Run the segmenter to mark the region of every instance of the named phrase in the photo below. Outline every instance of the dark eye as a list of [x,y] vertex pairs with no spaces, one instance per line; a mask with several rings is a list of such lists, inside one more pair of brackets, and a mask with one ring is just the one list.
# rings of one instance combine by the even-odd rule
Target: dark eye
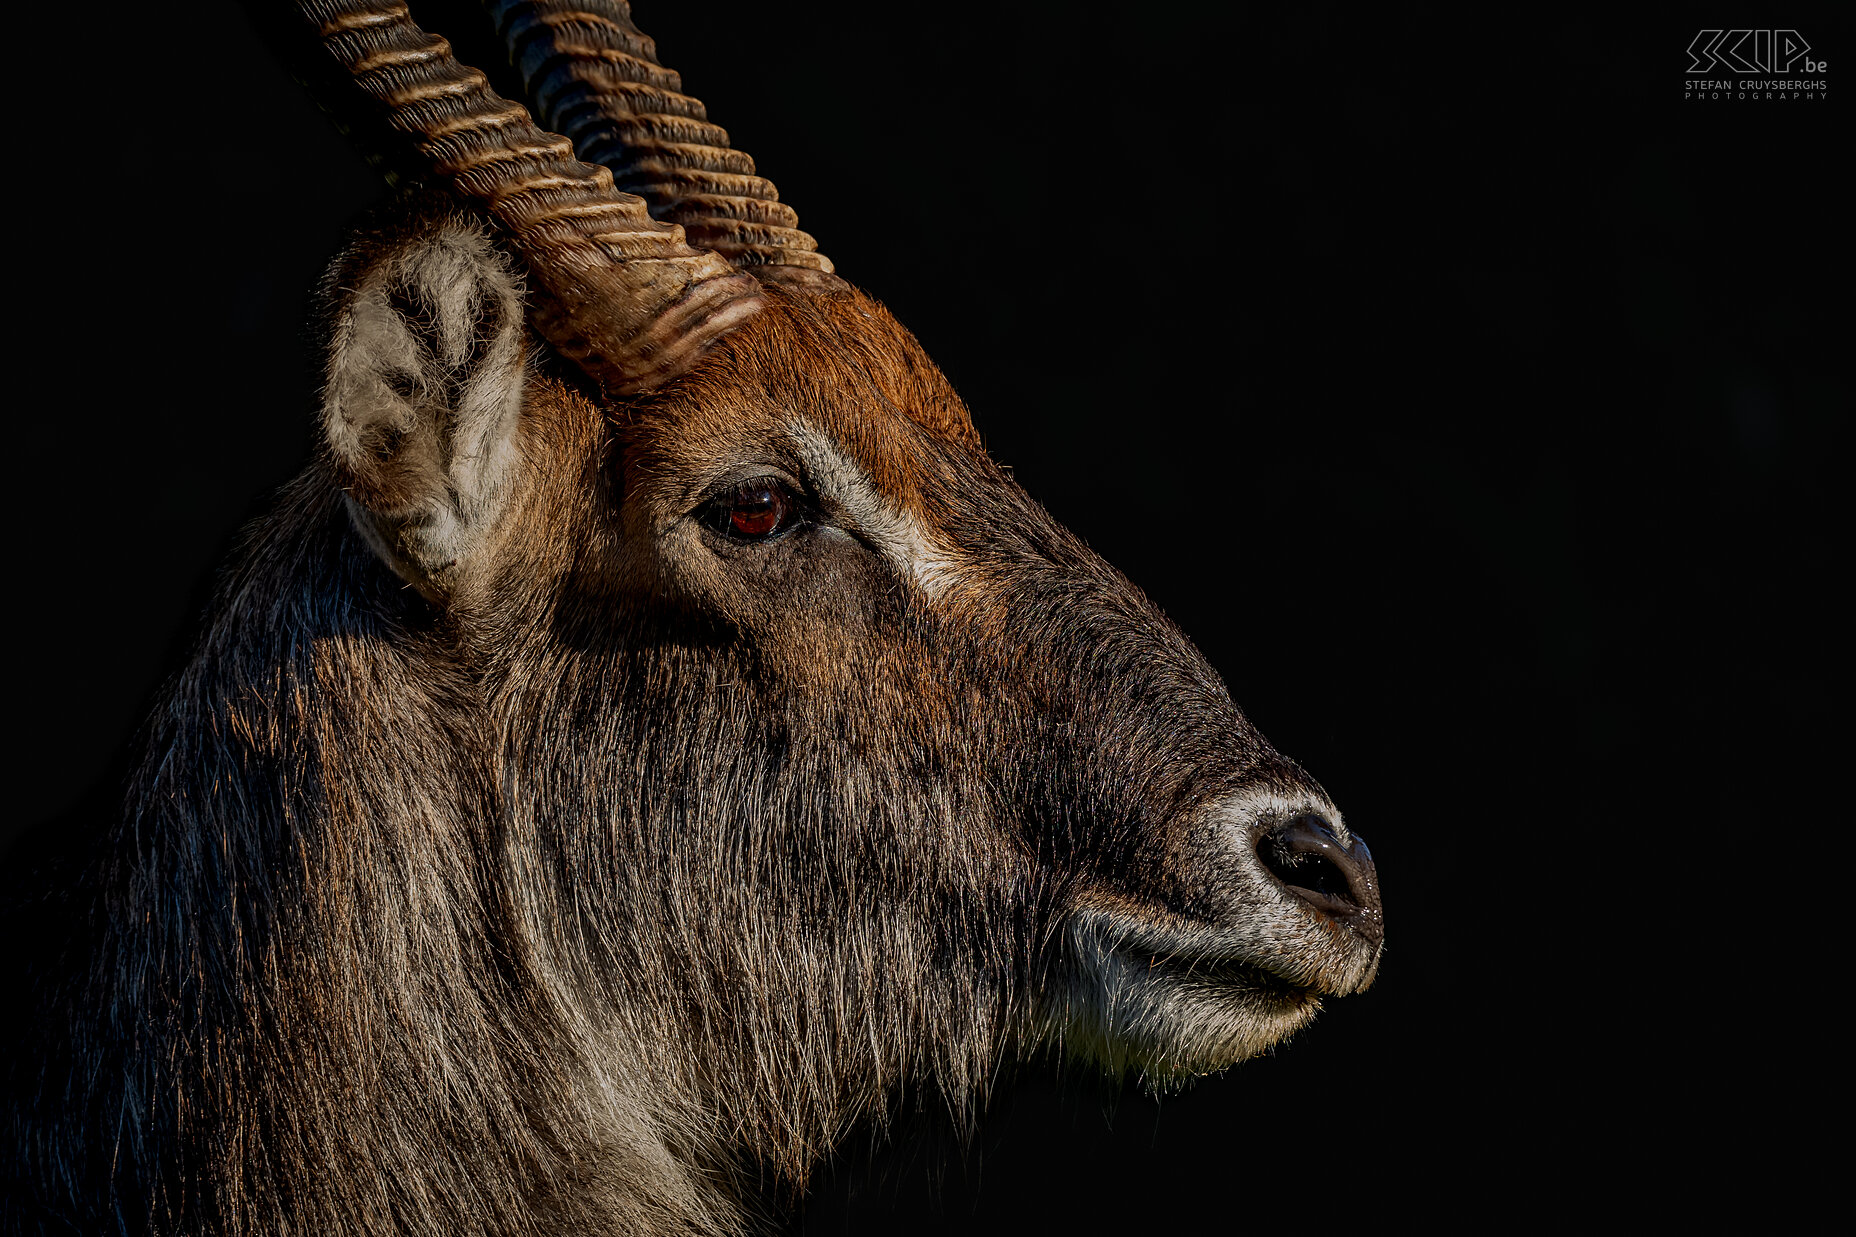
[[766,541],[785,531],[799,520],[801,504],[788,486],[777,478],[765,477],[738,484],[714,499],[704,512],[704,522],[716,531],[738,541]]

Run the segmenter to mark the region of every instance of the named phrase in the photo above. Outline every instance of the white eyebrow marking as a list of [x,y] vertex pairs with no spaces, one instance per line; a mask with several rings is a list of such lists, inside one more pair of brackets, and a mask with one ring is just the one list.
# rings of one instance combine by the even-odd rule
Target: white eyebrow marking
[[937,600],[958,579],[960,572],[954,557],[937,542],[910,511],[892,506],[857,464],[847,457],[830,438],[797,421],[788,427],[804,464],[814,483],[835,503],[855,530],[876,546],[906,578],[912,581],[930,600]]

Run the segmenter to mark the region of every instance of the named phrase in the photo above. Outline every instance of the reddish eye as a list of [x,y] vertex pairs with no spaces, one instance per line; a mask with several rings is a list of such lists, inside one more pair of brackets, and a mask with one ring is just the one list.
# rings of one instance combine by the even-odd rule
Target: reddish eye
[[799,506],[789,489],[776,478],[762,478],[737,485],[718,499],[711,509],[710,525],[726,535],[738,540],[766,540],[783,531],[795,521]]

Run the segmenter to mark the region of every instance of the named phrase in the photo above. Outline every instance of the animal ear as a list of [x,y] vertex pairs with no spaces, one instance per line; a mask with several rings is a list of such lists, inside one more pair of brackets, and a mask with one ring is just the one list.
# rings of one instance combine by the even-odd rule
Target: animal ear
[[322,412],[324,432],[356,527],[391,568],[431,599],[441,601],[503,511],[516,469],[516,435],[528,365],[522,282],[481,229],[461,218],[424,219],[400,234],[365,237],[331,271],[330,329]]

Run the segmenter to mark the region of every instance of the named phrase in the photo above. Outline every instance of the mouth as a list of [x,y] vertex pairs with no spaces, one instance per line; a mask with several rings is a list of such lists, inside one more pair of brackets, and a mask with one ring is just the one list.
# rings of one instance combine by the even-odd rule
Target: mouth
[[1261,949],[1261,959],[1232,941],[1192,950],[1121,921],[1089,915],[1072,923],[1071,942],[1076,966],[1055,1014],[1066,1043],[1080,1047],[1113,1072],[1134,1068],[1157,1086],[1212,1072],[1269,1049],[1313,1018],[1334,988],[1324,982],[1320,968],[1303,968],[1287,952],[1279,959]]
[[1310,809],[1283,816],[1245,812],[1248,822],[1217,818],[1205,846],[1226,861],[1175,905],[1093,887],[1067,924],[1069,966],[1049,1023],[1070,1042],[1084,1046],[1112,1071],[1137,1067],[1149,1080],[1178,1080],[1218,1070],[1268,1050],[1316,1017],[1326,999],[1361,992],[1373,983],[1384,943],[1376,870],[1364,842]]
[[1115,950],[1133,967],[1143,969],[1149,977],[1179,988],[1195,989],[1214,999],[1222,997],[1288,1012],[1302,1007],[1319,1008],[1323,988],[1243,959],[1184,956],[1122,947]]

